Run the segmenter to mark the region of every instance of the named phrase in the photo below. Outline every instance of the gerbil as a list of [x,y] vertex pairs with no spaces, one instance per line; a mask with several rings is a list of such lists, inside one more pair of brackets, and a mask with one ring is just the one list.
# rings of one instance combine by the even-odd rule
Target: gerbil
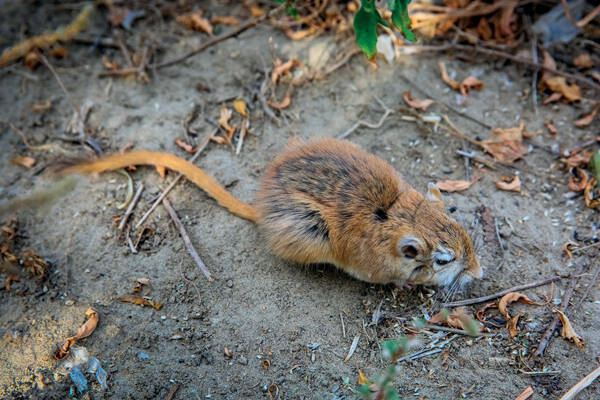
[[303,264],[330,263],[361,280],[376,283],[418,284],[448,286],[456,284],[462,286],[474,278],[481,278],[482,271],[470,237],[463,227],[445,213],[441,194],[435,184],[430,183],[425,197],[411,187],[394,168],[381,159],[362,150],[349,142],[321,138],[307,143],[297,142],[292,144],[268,166],[262,179],[255,206],[248,205],[235,198],[198,167],[171,154],[142,151],[114,155],[63,169],[65,173],[93,173],[139,164],[160,165],[181,173],[205,191],[220,204],[236,215],[257,223],[263,234],[270,249],[282,258]]

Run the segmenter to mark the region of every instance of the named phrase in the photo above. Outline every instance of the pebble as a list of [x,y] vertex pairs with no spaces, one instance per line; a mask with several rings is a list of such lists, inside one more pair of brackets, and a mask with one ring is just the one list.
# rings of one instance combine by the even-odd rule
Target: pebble
[[229,280],[227,280],[226,284],[228,288],[232,288],[233,286],[233,282],[230,278]]
[[246,357],[242,355],[238,358],[238,363],[242,365],[248,365],[248,361]]

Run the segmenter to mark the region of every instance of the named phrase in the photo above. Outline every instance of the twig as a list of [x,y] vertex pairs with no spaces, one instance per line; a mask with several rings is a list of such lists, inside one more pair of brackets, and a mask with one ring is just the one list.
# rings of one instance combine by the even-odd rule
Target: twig
[[600,367],[598,367],[590,373],[581,380],[575,385],[564,395],[559,400],[569,400],[574,399],[576,395],[592,383],[600,374]]
[[583,18],[579,21],[575,21],[574,17],[572,15],[570,8],[565,0],[561,0],[562,5],[564,9],[567,19],[575,26],[579,28],[583,27],[593,19],[596,15],[600,13],[600,5],[590,12],[587,16]]
[[476,155],[474,151],[470,152],[466,152],[462,150],[457,150],[456,153],[464,157],[472,159],[479,163],[484,165],[491,169],[495,170],[499,168],[496,162],[492,160],[489,160],[483,157]]
[[334,72],[349,62],[352,57],[362,52],[359,48],[355,48],[350,51],[338,62],[328,67],[322,72],[315,75],[313,79],[321,79]]
[[494,218],[494,224],[496,236],[499,243],[501,249],[504,254],[505,249],[499,232],[498,222],[497,218]]
[[482,143],[479,141],[472,139],[469,137],[455,126],[448,117],[447,115],[442,115],[443,120],[449,125],[451,132],[453,132],[455,136],[457,136],[462,139],[465,140],[471,144],[480,147],[482,147]]
[[173,385],[167,396],[165,400],[172,400],[174,397],[180,386],[181,385],[177,382],[175,382],[174,387]]
[[559,276],[555,276],[543,280],[537,281],[527,284],[517,286],[489,295],[481,297],[442,304],[443,307],[453,307],[469,305],[481,303],[486,301],[495,299],[503,296],[511,292],[523,290],[545,285],[559,280],[562,278]]
[[410,360],[414,360],[422,358],[439,353],[443,351],[442,349],[435,349],[428,352],[423,353],[410,358]]
[[532,396],[533,394],[533,390],[531,386],[529,386],[514,399],[516,400],[525,400]]
[[270,73],[269,69],[265,68],[264,73],[265,76],[263,81],[261,84],[259,92],[258,97],[261,103],[266,114],[272,119],[276,122],[277,126],[280,126],[280,122],[278,118],[268,104],[265,96],[267,89],[267,85],[269,81],[269,77]]
[[377,101],[385,111],[383,115],[380,119],[376,124],[367,121],[361,120],[357,121],[353,126],[346,131],[338,135],[336,139],[344,139],[357,129],[361,127],[364,127],[372,129],[376,129],[380,128],[390,114],[395,111],[389,108],[376,96],[374,97]]
[[[455,328],[440,326],[432,324],[426,324],[425,329],[437,330],[438,331],[453,333],[458,334],[469,336],[474,336],[465,330]],[[476,335],[479,336],[493,336],[493,335],[486,333],[481,332]]]
[[345,326],[343,316],[341,311],[340,314],[341,324],[343,337],[345,338],[346,336]]
[[54,68],[46,58],[45,56],[38,51],[37,53],[44,65],[48,68],[55,78],[66,97],[69,103],[78,117],[78,119],[81,119],[81,115],[79,110],[76,106],[70,94],[67,90],[64,84]]
[[[160,203],[171,190],[184,175],[180,173],[169,185],[161,194],[148,210],[142,217],[135,226],[136,229],[139,228],[148,217]],[[216,131],[204,137],[202,143],[198,147],[196,151],[192,157],[187,161],[193,163],[204,149],[205,149],[209,142],[211,137]]]
[[129,246],[130,250],[132,254],[137,254],[138,252],[135,247],[131,239],[129,229],[128,229],[126,233],[126,239]]
[[351,358],[354,353],[356,349],[360,338],[360,334],[355,336],[351,345],[348,353],[346,357],[343,361],[346,362]]
[[228,39],[239,35],[249,29],[263,22],[273,14],[282,9],[283,5],[282,5],[245,24],[229,33],[222,35],[202,44],[195,49],[183,55],[172,60],[150,65],[150,68],[157,69],[161,69],[165,67],[171,66],[186,60],[191,57],[203,51],[208,48]]
[[22,139],[26,147],[30,150],[51,150],[52,146],[49,144],[42,145],[38,146],[34,146],[30,144],[23,131],[16,127],[13,123],[9,123],[9,125]]
[[166,197],[162,199],[163,205],[167,210],[173,222],[177,227],[184,242],[186,246],[188,251],[202,272],[210,282],[215,281],[211,276],[211,274],[201,259],[194,247],[182,223],[175,212],[167,198]]
[[558,375],[562,372],[560,370],[546,371],[526,371],[519,369],[518,371],[523,374],[531,376],[535,376],[552,375]]
[[[573,273],[567,289],[564,294],[560,305],[559,310],[564,313],[567,307],[579,278],[583,271],[583,268],[586,263],[585,261],[588,257],[582,257],[577,260],[575,270]],[[549,326],[542,337],[539,345],[534,354],[536,356],[541,356],[546,348],[558,324],[559,318],[557,313],[553,318]]]
[[144,184],[140,184],[136,192],[125,213],[121,219],[118,228],[119,231],[123,230],[128,219],[139,199],[144,188]]

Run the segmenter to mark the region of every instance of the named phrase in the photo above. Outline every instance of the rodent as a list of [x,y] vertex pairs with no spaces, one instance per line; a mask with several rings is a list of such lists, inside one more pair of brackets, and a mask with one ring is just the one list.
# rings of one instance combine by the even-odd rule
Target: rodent
[[198,167],[172,154],[147,151],[137,151],[109,156],[93,161],[63,168],[62,173],[94,173],[142,164],[162,166],[181,173],[234,214],[258,224],[271,251],[284,259],[303,264],[326,263],[332,264],[358,279],[374,283],[418,284],[444,286],[463,286],[474,278],[482,278],[482,270],[469,235],[463,227],[446,214],[440,190],[433,183],[429,184],[427,194],[423,196],[410,186],[394,168],[381,159],[362,150],[350,142],[331,139],[320,139],[307,142],[294,141],[267,167],[261,182],[254,207],[237,199]]

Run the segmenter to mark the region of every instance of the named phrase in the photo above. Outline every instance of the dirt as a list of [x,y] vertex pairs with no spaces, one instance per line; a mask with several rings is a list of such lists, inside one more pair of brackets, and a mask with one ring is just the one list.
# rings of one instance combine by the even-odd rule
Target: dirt
[[[407,291],[358,281],[328,265],[306,266],[290,264],[268,253],[254,224],[231,215],[188,181],[177,184],[168,196],[215,281],[208,282],[193,262],[163,206],[152,213],[138,253],[134,255],[113,221],[124,212],[116,208],[125,198],[126,178],[113,172],[79,179],[77,187],[54,205],[19,210],[18,249],[32,248],[51,263],[47,279],[22,278],[0,294],[0,399],[67,398],[73,384],[52,356],[57,342],[75,333],[91,306],[100,314],[100,323],[91,336],[77,342],[100,360],[108,375],[108,388],[104,390],[87,374],[89,391],[69,397],[124,399],[166,398],[175,385],[180,385],[173,398],[242,398],[333,399],[356,398],[358,370],[372,378],[390,364],[381,357],[380,342],[405,334],[412,318],[430,315],[438,309],[424,288]],[[375,95],[391,108],[403,107],[403,91],[438,101],[429,111],[447,115],[461,131],[474,138],[488,138],[491,127],[512,128],[523,122],[531,133],[541,128],[542,134],[525,142],[530,152],[513,167],[489,172],[467,191],[444,195],[448,207],[473,235],[486,276],[455,298],[475,297],[573,270],[564,259],[562,243],[594,235],[599,213],[585,207],[583,197],[566,198],[568,173],[559,169],[555,148],[569,149],[595,136],[599,121],[582,130],[572,125],[584,106],[562,104],[532,107],[530,72],[501,60],[479,58],[461,61],[440,53],[403,57],[390,66],[381,58],[375,71],[361,55],[322,80],[306,83],[294,89],[281,127],[265,114],[257,95],[264,77],[261,70],[271,65],[270,38],[276,55],[285,61],[293,56],[306,63],[311,48],[322,45],[335,53],[336,45],[329,35],[293,42],[277,29],[264,23],[183,62],[151,74],[147,85],[128,78],[99,78],[103,54],[124,64],[119,49],[71,42],[67,59],[51,60],[76,105],[93,104],[87,123],[104,152],[115,153],[127,145],[189,156],[172,142],[185,137],[183,123],[196,104],[203,110],[192,125],[200,140],[214,129],[222,102],[244,97],[250,110],[251,132],[238,156],[226,145],[210,143],[196,162],[240,199],[251,202],[266,164],[293,138],[335,137],[361,119],[376,123],[383,113]],[[403,398],[442,399],[511,399],[531,385],[534,399],[556,399],[597,366],[600,353],[600,300],[597,284],[589,277],[597,266],[587,265],[566,315],[586,342],[584,351],[555,335],[541,360],[530,357],[552,317],[549,306],[513,305],[511,311],[525,313],[519,325],[520,334],[512,340],[504,328],[493,330],[493,337],[457,336],[442,352],[401,364],[394,383]],[[74,112],[50,71],[42,65],[32,72],[18,64],[0,71],[0,166],[0,196],[7,200],[53,186],[56,181],[47,170],[61,158],[94,156],[89,147],[60,140]],[[377,129],[358,128],[347,139],[391,163],[421,192],[429,181],[466,178],[465,161],[455,150],[476,150],[455,137],[392,115]],[[50,3],[2,1],[0,48],[70,21],[79,8]],[[189,32],[170,19],[157,25],[155,16],[138,20],[124,38],[132,49],[140,32],[149,31],[166,46],[156,57],[165,60],[188,51],[206,39],[206,35]],[[131,218],[135,224],[175,174],[162,180],[152,168],[141,167],[131,174],[136,186],[144,182],[145,188]],[[441,59],[458,80],[472,74],[486,83],[483,91],[473,91],[465,105],[441,80],[438,65]],[[165,303],[161,311],[120,302],[116,298],[129,294],[137,278],[150,278],[152,300]],[[504,251],[493,236],[487,240],[478,210],[484,204],[498,222]],[[498,190],[494,182],[502,174],[521,174],[522,194]],[[414,336],[414,352],[429,345],[436,338],[452,338],[450,333],[419,333]],[[22,128],[33,145],[52,144],[52,150],[28,150],[9,124]],[[16,155],[35,157],[37,164],[29,169],[10,163]],[[596,381],[576,398],[600,398],[600,385]],[[103,31],[105,11],[95,14],[88,32]],[[525,291],[533,300],[543,301],[551,286]],[[31,112],[31,105],[51,99],[52,109],[41,113]],[[240,12],[239,5],[212,5],[226,16]],[[552,299],[559,300],[568,283],[566,279],[556,284]],[[542,125],[550,119],[560,132],[553,138]],[[344,363],[354,336],[360,336],[355,353]],[[372,314],[381,302],[382,320],[372,325]],[[579,309],[575,308],[589,284],[594,285]],[[442,103],[474,119],[477,123],[445,108]],[[195,89],[199,82],[211,89],[209,93]],[[531,370],[551,372],[539,375],[525,374]],[[133,241],[140,232],[131,226]]]

